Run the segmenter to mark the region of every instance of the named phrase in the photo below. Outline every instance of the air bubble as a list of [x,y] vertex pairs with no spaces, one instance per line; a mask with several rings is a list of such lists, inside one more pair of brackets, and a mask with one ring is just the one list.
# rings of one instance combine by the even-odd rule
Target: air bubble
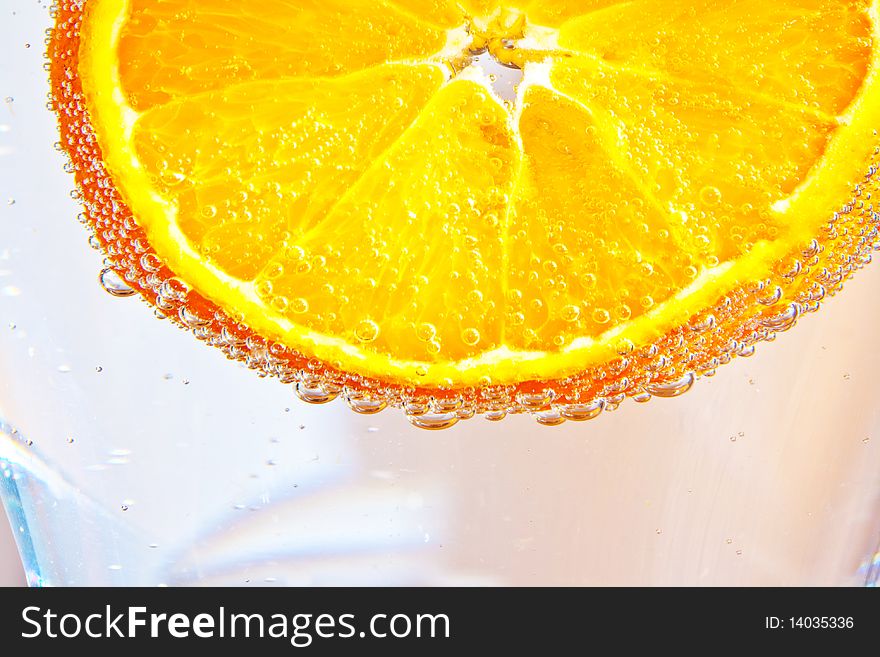
[[781,287],[776,286],[770,291],[762,294],[755,299],[762,305],[773,305],[780,301],[783,295],[783,291]]
[[581,422],[594,419],[602,413],[604,405],[603,400],[596,400],[589,403],[571,404],[561,405],[558,410],[565,419],[577,422]]
[[788,330],[796,324],[801,312],[801,307],[796,303],[791,303],[784,311],[771,317],[766,317],[761,320],[762,326],[775,332],[783,332]]
[[408,416],[415,416],[424,414],[428,412],[428,405],[420,401],[407,402],[409,403],[404,404],[403,409],[404,413]]
[[196,328],[208,325],[211,321],[204,318],[195,313],[194,311],[186,306],[181,306],[178,315],[182,323],[191,328]]
[[533,411],[538,411],[543,410],[550,405],[553,399],[553,394],[547,390],[535,393],[530,393],[522,392],[518,394],[516,398],[518,403],[526,409]]
[[463,405],[462,399],[459,397],[451,397],[449,398],[441,398],[433,399],[431,406],[432,410],[437,413],[445,413],[459,411]]
[[360,342],[369,343],[375,341],[380,333],[380,329],[377,323],[371,320],[361,320],[355,328],[355,336]]
[[635,345],[633,341],[627,338],[620,338],[615,344],[615,350],[618,355],[623,356],[627,356],[632,353],[635,349]]
[[418,428],[428,430],[442,430],[450,428],[459,422],[458,414],[453,412],[440,414],[431,413],[427,413],[416,415],[407,415],[408,419],[412,425]]
[[284,272],[284,267],[281,263],[273,262],[268,265],[263,272],[263,275],[268,279],[273,280],[279,278]]
[[717,187],[711,186],[707,186],[700,189],[699,196],[702,203],[709,206],[713,206],[719,204],[722,199],[722,193]]
[[567,420],[558,409],[551,409],[542,412],[534,413],[533,416],[538,423],[544,426],[557,426],[562,424]]
[[474,328],[467,328],[462,331],[461,337],[463,342],[468,346],[473,347],[477,345],[480,341],[481,336],[478,330]]
[[326,404],[337,398],[338,392],[326,388],[320,385],[309,385],[303,382],[296,383],[295,391],[296,395],[303,401],[315,405]]
[[272,298],[270,303],[270,307],[275,311],[279,313],[285,313],[289,307],[290,304],[287,298],[279,295]]
[[169,278],[161,284],[159,292],[165,301],[183,301],[186,297],[189,291],[188,285],[179,278]]
[[144,253],[140,259],[140,265],[146,270],[153,273],[158,272],[162,266],[162,262],[156,254],[152,253]]
[[358,392],[351,392],[346,394],[345,398],[348,405],[354,412],[364,415],[372,415],[380,412],[387,407],[387,403],[381,400],[371,398]]
[[627,304],[622,304],[616,308],[615,311],[616,314],[619,319],[625,321],[631,318],[632,314],[632,310]]
[[692,330],[698,333],[704,333],[711,330],[715,328],[716,324],[716,320],[714,315],[709,315],[697,322],[692,325]]
[[430,323],[422,323],[417,326],[416,331],[418,339],[425,342],[431,341],[436,335],[436,327]]
[[271,281],[267,280],[259,280],[255,285],[254,290],[258,297],[265,300],[272,295],[273,289],[273,285]]
[[456,412],[460,420],[468,420],[473,418],[476,413],[475,409],[471,408],[463,408]]
[[484,413],[483,416],[485,419],[491,422],[497,422],[503,420],[507,415],[507,411],[502,409],[503,410],[491,410]]
[[562,319],[566,322],[571,323],[575,322],[579,319],[580,315],[580,309],[578,306],[571,304],[564,306],[561,312]]
[[609,322],[611,318],[610,313],[606,310],[601,308],[597,308],[593,310],[592,317],[593,321],[599,324],[605,324]]
[[646,388],[649,393],[654,396],[664,398],[672,398],[677,397],[687,392],[693,385],[696,379],[694,373],[688,373],[677,380],[669,382],[649,384]]
[[626,394],[618,394],[609,396],[604,399],[604,411],[609,412],[616,410],[622,402],[626,399]]
[[132,289],[112,268],[104,268],[99,275],[99,281],[102,287],[106,292],[115,297],[120,298],[130,297],[136,294],[136,290]]

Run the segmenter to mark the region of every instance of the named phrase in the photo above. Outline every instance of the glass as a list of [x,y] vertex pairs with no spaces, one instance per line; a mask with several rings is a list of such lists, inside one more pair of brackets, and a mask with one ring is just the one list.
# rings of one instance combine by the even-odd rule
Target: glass
[[630,401],[590,422],[546,428],[524,415],[493,423],[478,417],[436,434],[413,428],[399,410],[357,416],[341,401],[314,407],[297,400],[290,386],[259,377],[157,317],[138,299],[113,296],[98,282],[102,256],[89,247],[56,140],[54,117],[45,107],[48,88],[42,56],[48,9],[28,0],[4,0],[0,25],[0,444],[2,496],[31,585],[381,584],[624,585],[647,584],[736,585],[862,585],[878,582],[878,565],[871,560],[880,539],[880,386],[876,328],[880,323],[880,266],[868,267],[819,312],[748,359],[739,359],[679,398],[640,405]]

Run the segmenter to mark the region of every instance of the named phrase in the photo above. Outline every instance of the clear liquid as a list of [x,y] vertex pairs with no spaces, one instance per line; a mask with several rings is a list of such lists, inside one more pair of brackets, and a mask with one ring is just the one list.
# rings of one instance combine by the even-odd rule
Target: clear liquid
[[880,387],[876,327],[880,321],[880,265],[867,268],[821,311],[748,358],[738,359],[679,398],[640,404],[629,401],[594,420],[546,429],[525,415],[494,423],[476,417],[440,434],[415,430],[397,410],[369,417],[353,414],[342,401],[314,407],[297,400],[291,387],[258,376],[154,315],[138,298],[109,295],[98,281],[103,258],[88,245],[59,152],[53,115],[45,108],[47,85],[42,65],[43,31],[50,23],[46,6],[14,0],[5,5],[0,31],[0,147],[0,488],[31,584],[279,584],[756,584],[864,584],[878,579],[872,560],[880,538]]

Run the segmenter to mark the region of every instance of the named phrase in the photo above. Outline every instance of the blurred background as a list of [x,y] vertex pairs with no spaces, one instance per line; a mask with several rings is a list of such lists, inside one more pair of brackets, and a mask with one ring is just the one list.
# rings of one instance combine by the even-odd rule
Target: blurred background
[[25,582],[24,574],[21,562],[18,555],[12,533],[5,513],[0,513],[0,586],[24,586]]

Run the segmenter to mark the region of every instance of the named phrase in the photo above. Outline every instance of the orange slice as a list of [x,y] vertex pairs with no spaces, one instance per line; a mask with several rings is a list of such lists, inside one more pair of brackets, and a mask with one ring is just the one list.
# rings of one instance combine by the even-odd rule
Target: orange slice
[[[55,104],[91,225],[114,267],[133,286],[202,338],[260,371],[297,384],[301,398],[323,402],[342,392],[361,413],[402,405],[418,426],[444,427],[480,411],[494,420],[511,411],[533,410],[544,424],[591,417],[629,397],[675,396],[718,366],[791,325],[867,260],[878,236],[871,200],[880,105],[877,69],[877,4],[874,0],[660,1],[316,0],[247,2],[148,0],[61,1],[50,49]],[[523,73],[514,99],[501,99],[473,57],[482,51]]]

